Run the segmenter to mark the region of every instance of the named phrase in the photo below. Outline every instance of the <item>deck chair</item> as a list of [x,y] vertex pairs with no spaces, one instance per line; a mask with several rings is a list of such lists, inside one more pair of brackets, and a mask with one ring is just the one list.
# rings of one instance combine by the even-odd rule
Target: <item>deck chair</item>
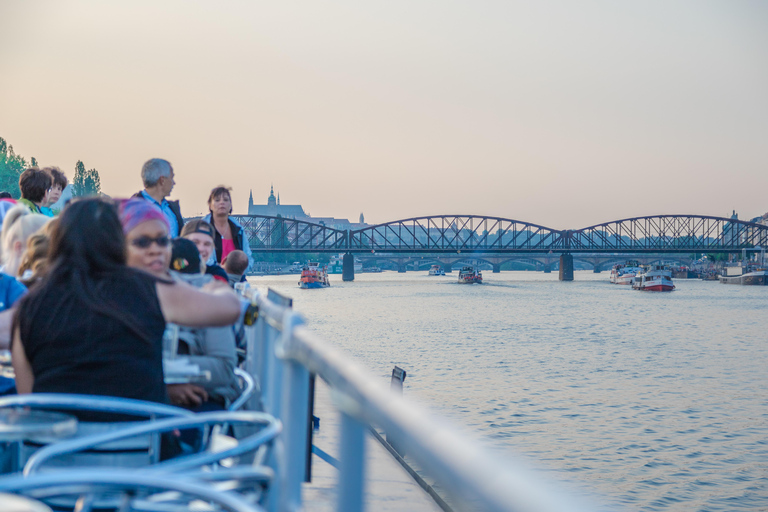
[[[128,416],[135,421],[97,422],[80,421],[77,425],[76,438],[120,430],[149,421],[172,417],[192,417],[193,413],[184,409],[151,402],[122,398],[101,396],[51,393],[32,394],[0,397],[0,409],[23,408],[61,412],[75,414],[86,412],[94,412]],[[63,466],[106,466],[139,467],[159,462],[161,454],[161,440],[159,435],[150,434],[142,437],[121,438],[120,442],[105,444],[86,452],[79,453],[68,460],[63,459],[56,461]],[[9,464],[7,468],[9,472],[19,471],[21,467],[36,451],[49,445],[59,443],[61,439],[43,436],[25,438],[19,443],[5,448],[18,451],[12,458],[19,463]]]
[[204,480],[190,475],[164,474],[159,475],[120,469],[104,470],[78,470],[35,475],[30,477],[15,475],[0,478],[0,491],[26,496],[55,506],[63,500],[78,504],[79,512],[91,512],[106,500],[116,503],[120,510],[149,512],[153,510],[167,512],[183,512],[199,509],[200,502],[204,502],[207,510],[234,512],[263,512],[263,508],[248,502],[238,494],[218,490]]

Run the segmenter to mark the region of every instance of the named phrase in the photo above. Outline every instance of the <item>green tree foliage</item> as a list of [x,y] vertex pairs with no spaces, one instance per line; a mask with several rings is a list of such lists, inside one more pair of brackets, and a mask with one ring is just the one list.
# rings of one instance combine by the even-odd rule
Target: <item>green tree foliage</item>
[[16,155],[12,146],[8,145],[4,139],[0,137],[0,191],[8,191],[13,197],[18,199],[20,196],[20,192],[18,184],[20,174],[26,169],[27,163],[25,159],[19,155]]
[[93,169],[85,170],[85,167],[82,161],[77,161],[76,168],[72,184],[72,188],[73,196],[78,197],[98,195],[101,193],[100,182],[100,178],[97,170]]

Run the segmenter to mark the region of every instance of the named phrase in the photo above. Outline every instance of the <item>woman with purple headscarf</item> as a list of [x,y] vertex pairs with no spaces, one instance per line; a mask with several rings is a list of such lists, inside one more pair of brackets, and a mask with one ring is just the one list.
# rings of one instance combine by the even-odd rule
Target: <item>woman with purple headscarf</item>
[[157,277],[168,278],[168,274],[171,252],[171,240],[169,236],[169,225],[165,216],[160,209],[150,202],[136,199],[130,199],[119,202],[119,213],[120,219],[126,239],[127,259],[127,266],[143,270]]

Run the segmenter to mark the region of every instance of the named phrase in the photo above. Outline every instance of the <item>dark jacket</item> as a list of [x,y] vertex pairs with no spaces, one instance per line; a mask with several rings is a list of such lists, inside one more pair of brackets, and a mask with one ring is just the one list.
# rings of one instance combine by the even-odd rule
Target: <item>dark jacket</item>
[[[179,201],[171,201],[166,199],[167,202],[177,221],[180,234],[184,224],[184,220],[181,214],[180,210]],[[146,200],[142,193],[144,191],[139,191],[131,197],[136,198]]]
[[[245,230],[238,222],[229,216],[228,221],[233,238],[235,249],[244,251],[249,261],[249,270],[253,265],[253,257],[249,241],[246,235]],[[215,251],[208,263],[210,264],[214,261],[221,264],[222,246],[222,236],[214,226],[214,242]],[[214,225],[211,212],[202,219],[213,226]]]

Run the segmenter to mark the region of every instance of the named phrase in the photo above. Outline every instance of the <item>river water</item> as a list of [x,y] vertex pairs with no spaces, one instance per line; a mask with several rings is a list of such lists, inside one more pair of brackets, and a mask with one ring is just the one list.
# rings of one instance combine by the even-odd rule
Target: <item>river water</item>
[[671,293],[642,292],[608,283],[608,273],[576,272],[574,282],[559,282],[556,273],[512,272],[484,273],[484,285],[458,285],[456,272],[443,277],[428,277],[425,272],[358,274],[354,282],[344,283],[334,274],[330,289],[299,290],[296,275],[250,278],[261,290],[269,286],[294,298],[294,304],[313,330],[347,351],[386,383],[395,364],[407,370],[404,393],[458,424],[466,425],[492,446],[518,454],[566,486],[623,510],[768,510],[768,288],[725,285],[697,280],[676,280],[677,289]]

